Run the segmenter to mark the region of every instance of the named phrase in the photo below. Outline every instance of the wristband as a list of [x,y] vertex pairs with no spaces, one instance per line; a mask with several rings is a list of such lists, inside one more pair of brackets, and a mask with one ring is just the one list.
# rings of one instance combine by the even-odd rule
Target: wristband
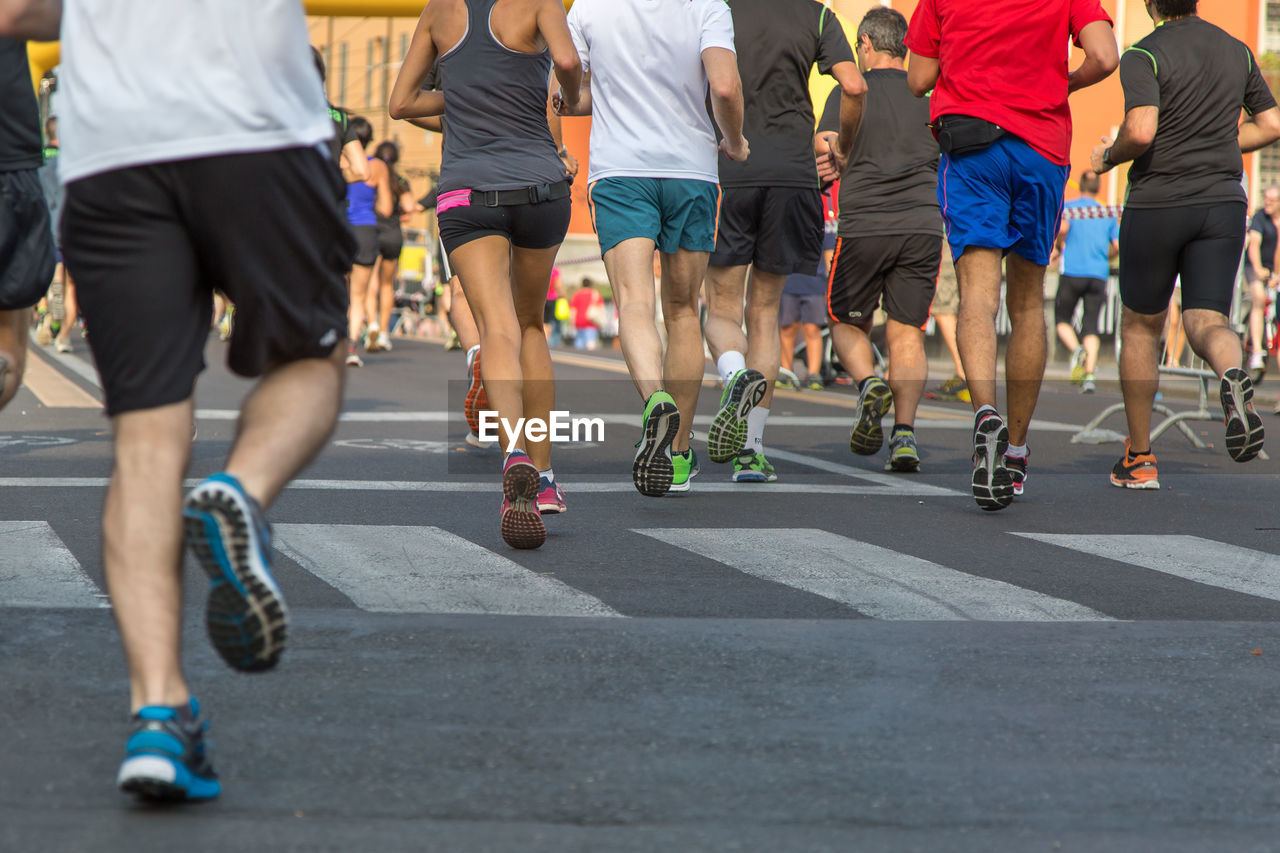
[[567,147],[563,146],[557,152],[559,157],[563,158],[569,153]]
[[1111,159],[1112,147],[1108,146],[1104,151],[1102,157],[1102,164],[1109,170],[1115,168],[1117,164]]

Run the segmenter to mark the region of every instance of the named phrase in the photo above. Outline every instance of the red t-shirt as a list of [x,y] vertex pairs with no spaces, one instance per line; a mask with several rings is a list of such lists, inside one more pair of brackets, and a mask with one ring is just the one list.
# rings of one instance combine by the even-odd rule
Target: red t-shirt
[[603,298],[601,294],[592,288],[582,287],[571,297],[570,304],[573,315],[575,329],[591,328],[595,326],[588,317],[588,312],[594,305],[603,304]]
[[1069,167],[1072,126],[1068,102],[1069,42],[1077,42],[1082,28],[1097,21],[1112,22],[1098,0],[921,0],[912,17],[906,42],[912,53],[940,60],[940,77],[931,99],[932,120],[948,114],[963,114],[994,122],[1020,138],[1053,163]]

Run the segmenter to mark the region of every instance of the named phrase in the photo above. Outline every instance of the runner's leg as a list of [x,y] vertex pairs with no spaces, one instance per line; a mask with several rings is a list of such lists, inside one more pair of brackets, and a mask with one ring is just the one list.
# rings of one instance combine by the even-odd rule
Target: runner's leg
[[[511,270],[516,315],[520,329],[520,367],[522,380],[523,417],[549,422],[550,414],[555,405],[554,371],[547,342],[542,330],[542,318],[548,284],[559,247],[545,249],[513,249]],[[549,439],[527,442],[526,451],[534,465],[542,472],[551,467],[551,445]],[[487,360],[489,350],[483,348]]]
[[460,345],[464,351],[469,351],[473,347],[480,344],[480,334],[459,277],[455,275],[446,286],[446,292],[451,292],[449,306],[446,315],[452,329],[457,335]]
[[779,307],[786,276],[763,272],[753,266],[746,296],[746,320],[748,348],[745,354],[748,367],[759,371],[766,378],[766,392],[759,406],[766,409],[770,407],[780,359]]
[[1030,422],[1034,413],[1044,375],[1047,356],[1047,340],[1044,316],[1043,284],[1045,267],[1031,262],[1012,252],[1006,260],[1007,278],[1006,304],[1012,326],[1012,330],[1006,353],[1006,386],[1008,401],[1008,424],[1011,446],[1025,445]]
[[706,277],[707,316],[704,333],[713,359],[718,361],[726,352],[739,352],[745,357],[748,349],[748,338],[743,329],[746,284],[748,266],[721,267],[709,266]]
[[957,342],[974,412],[985,406],[996,407],[996,338],[994,322],[999,308],[1002,252],[998,249],[970,246],[955,262],[961,297],[957,318]]
[[675,400],[684,426],[672,442],[672,452],[683,452],[689,449],[689,435],[697,405],[705,362],[703,339],[698,308],[698,295],[707,271],[709,253],[681,250],[671,254],[661,253],[663,315],[668,344],[663,367],[663,385]]
[[1138,313],[1126,307],[1123,311],[1121,323],[1122,346],[1120,356],[1120,376],[1131,445],[1135,451],[1150,452],[1150,428],[1152,408],[1158,384],[1158,370],[1160,354],[1160,336],[1165,323],[1165,312],[1150,315]]
[[[633,382],[643,401],[663,388],[663,354],[662,343],[655,325],[655,290],[652,259],[655,248],[655,240],[639,237],[624,240],[607,251],[604,256],[605,267],[619,312],[619,333],[623,355]],[[664,290],[668,287],[664,271],[663,280]]]
[[4,408],[16,393],[21,384],[25,368],[30,310],[25,309],[6,311],[0,311],[0,409]]
[[928,366],[924,350],[924,331],[917,327],[899,322],[891,318],[887,320],[886,333],[890,365],[888,380],[892,391],[897,425],[914,425],[917,410],[927,380]]

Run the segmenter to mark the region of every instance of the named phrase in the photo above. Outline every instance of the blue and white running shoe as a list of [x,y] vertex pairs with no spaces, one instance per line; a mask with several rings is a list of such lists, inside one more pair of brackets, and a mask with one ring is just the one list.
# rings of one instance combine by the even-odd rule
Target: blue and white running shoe
[[186,499],[183,510],[186,541],[211,581],[206,609],[207,632],[215,649],[232,668],[248,672],[268,670],[277,663],[285,647],[288,617],[283,597],[271,573],[271,530],[258,503],[246,493],[237,479],[226,473],[218,473],[201,482]]
[[211,764],[204,737],[209,725],[200,719],[198,702],[193,696],[188,707],[145,706],[133,716],[134,730],[126,745],[126,757],[119,770],[117,783],[122,790],[145,800],[162,801],[207,800],[218,796],[222,789]]

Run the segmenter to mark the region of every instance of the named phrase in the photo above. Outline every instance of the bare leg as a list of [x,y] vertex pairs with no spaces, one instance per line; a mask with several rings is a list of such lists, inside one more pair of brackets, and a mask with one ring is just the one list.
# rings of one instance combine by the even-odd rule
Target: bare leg
[[736,351],[746,355],[748,348],[748,337],[743,328],[747,267],[722,267],[710,266],[706,275],[706,294],[708,314],[704,330],[706,341],[713,359],[718,360],[725,352]]
[[468,351],[473,347],[480,344],[480,334],[459,278],[455,276],[445,288],[452,291],[449,309],[447,313],[448,320],[453,330],[457,333],[459,342],[464,351]]
[[766,392],[759,406],[770,408],[778,371],[780,351],[779,312],[782,291],[785,284],[785,276],[762,272],[753,266],[747,291],[746,308],[746,317],[748,348],[746,355],[747,366],[760,372],[766,378]]
[[984,406],[996,407],[996,348],[995,319],[999,308],[1001,272],[1001,250],[971,246],[955,261],[960,293],[960,304],[957,317],[957,342],[971,397],[972,405],[975,412]]
[[1056,331],[1059,339],[1069,352],[1074,352],[1081,343],[1070,323],[1060,323],[1056,323]]
[[1175,367],[1181,364],[1182,355],[1186,344],[1186,331],[1182,319],[1182,314],[1180,302],[1175,296],[1168,307],[1168,322],[1166,331],[1165,360],[1165,366]]
[[1006,387],[1008,399],[1008,426],[1011,445],[1024,445],[1043,380],[1047,356],[1047,339],[1044,312],[1044,283],[1045,267],[1029,262],[1014,253],[1007,257],[1007,288],[1006,303],[1012,326],[1012,331],[1006,353]]
[[437,303],[437,310],[436,314],[444,337],[448,338],[454,331],[452,320],[453,306],[457,299],[462,296],[462,290],[460,282],[456,274],[443,284]]
[[1085,352],[1085,368],[1086,374],[1095,374],[1100,348],[1100,338],[1096,335],[1086,335],[1082,341]]
[[[543,250],[513,249],[512,268],[516,313],[521,333],[520,363],[523,380],[523,412],[525,417],[547,421],[555,404],[554,371],[547,342],[542,330],[542,315],[551,274],[559,247]],[[550,469],[552,452],[549,440],[528,443],[526,450],[535,466],[540,470]]]
[[895,424],[914,425],[917,410],[923,394],[928,372],[928,365],[924,349],[924,333],[922,329],[890,319],[885,327],[891,367],[888,379],[893,394],[895,415]]
[[1120,358],[1120,375],[1131,446],[1134,450],[1145,451],[1150,450],[1150,429],[1152,408],[1158,384],[1158,371],[1160,352],[1160,334],[1165,322],[1165,313],[1150,315],[1139,314],[1126,307],[1122,313],[1121,327],[1122,343]]
[[71,332],[78,319],[78,305],[76,295],[76,286],[69,272],[64,272],[63,296],[65,317],[58,336],[65,344],[69,344],[71,340]]
[[874,374],[873,357],[870,339],[868,333],[870,326],[869,321],[866,327],[843,323],[832,324],[831,331],[833,345],[842,365],[857,385],[864,380]]
[[0,311],[0,409],[4,408],[14,396],[21,384],[25,368],[29,320],[29,311],[25,309],[10,311]]
[[647,400],[654,393],[663,389],[663,346],[655,324],[655,288],[653,274],[654,241],[646,238],[633,238],[621,242],[605,253],[604,263],[619,311],[619,334],[623,355],[633,382],[642,399]]
[[190,697],[181,667],[182,583],[183,528],[181,518],[182,480],[190,455],[193,400],[176,404],[118,415],[113,419],[115,463],[103,510],[103,558],[106,578],[129,669],[132,711],[146,705],[180,706]]
[[373,272],[372,267],[357,266],[353,267],[350,276],[349,341],[351,345],[358,341],[363,330],[366,318],[366,303],[370,280]]
[[371,268],[363,302],[364,317],[371,328],[377,326],[378,318],[378,290],[382,267],[386,264],[380,257],[374,260],[374,266]]
[[1206,361],[1220,379],[1228,369],[1242,367],[1242,351],[1239,337],[1229,327],[1227,317],[1215,311],[1203,309],[1191,309],[1183,312],[1182,318],[1188,338],[1194,352]]
[[395,300],[395,285],[400,263],[394,260],[390,261],[384,258],[380,262],[379,272],[380,283],[378,294],[379,308],[378,317],[380,330],[385,333],[389,332],[391,315]]
[[934,317],[939,333],[943,339],[953,360],[955,375],[963,379],[966,376],[960,355],[957,340],[957,314],[939,314]]
[[1262,281],[1254,281],[1249,284],[1250,302],[1249,329],[1252,352],[1257,353],[1264,352],[1264,344],[1263,337],[1266,302],[1266,289]]
[[800,322],[784,326],[780,330],[781,349],[780,354],[780,368],[787,371],[792,371],[796,338],[800,329]]
[[661,254],[663,312],[668,344],[663,370],[664,386],[673,397],[681,414],[682,428],[672,444],[672,451],[683,452],[689,448],[689,428],[692,424],[701,385],[705,360],[701,325],[698,309],[698,294],[707,270],[709,253],[679,250],[675,254]]
[[[802,332],[806,345],[806,352],[807,370],[810,375],[817,375],[821,373],[823,350],[821,327],[814,324],[803,324]],[[784,344],[783,353],[788,352]]]

